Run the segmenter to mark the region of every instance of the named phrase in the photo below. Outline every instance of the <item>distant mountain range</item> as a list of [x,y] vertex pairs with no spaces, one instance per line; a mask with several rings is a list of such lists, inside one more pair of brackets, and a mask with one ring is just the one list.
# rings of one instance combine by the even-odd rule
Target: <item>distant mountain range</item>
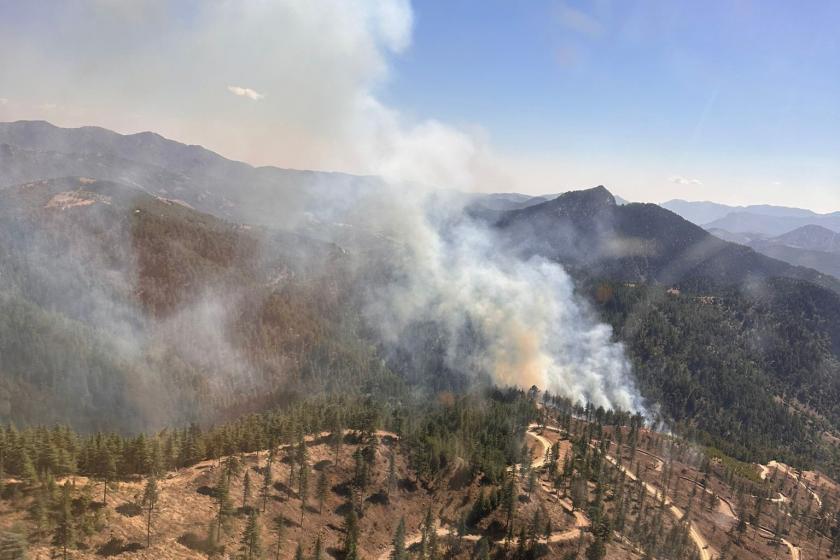
[[815,225],[806,225],[779,236],[769,237],[758,234],[734,233],[722,229],[714,228],[709,229],[710,233],[724,240],[748,246],[765,255],[799,266],[807,267],[840,278],[840,234],[823,227]]
[[759,234],[766,236],[778,236],[806,225],[818,225],[836,232],[840,232],[840,212],[821,214],[805,209],[766,205],[738,206],[730,206],[709,202],[690,202],[682,200],[672,200],[659,205],[680,215],[686,219],[709,230],[722,230],[733,233]]
[[717,283],[739,284],[748,280],[782,276],[807,280],[840,292],[840,280],[824,276],[814,270],[792,266],[779,260],[768,258],[746,247],[723,241],[675,214],[654,204],[632,204],[620,205],[606,188],[600,186],[589,190],[566,193],[552,200],[504,213],[495,223],[512,247],[526,255],[537,254],[558,260],[571,269],[586,269],[590,274],[626,281],[655,282],[668,285],[707,279]]
[[768,205],[732,206],[706,201],[689,201],[678,199],[673,199],[659,205],[678,214],[697,225],[704,225],[723,218],[732,213],[745,213],[761,215],[766,217],[797,218],[810,218],[818,215],[810,210],[796,208]]
[[[414,257],[398,241],[367,227],[382,198],[395,196],[379,178],[251,166],[149,133],[125,136],[99,128],[63,129],[39,121],[0,125],[0,420],[24,423],[66,421],[89,431],[108,427],[129,431],[158,427],[162,423],[210,422],[227,413],[258,410],[267,403],[292,402],[295,395],[366,390],[372,384],[406,383],[421,390],[458,392],[470,383],[441,365],[443,328],[431,320],[417,324],[405,356],[386,352],[360,304],[360,297],[386,293],[405,271],[398,263]],[[624,344],[642,395],[678,425],[689,426],[698,440],[749,461],[791,456],[819,459],[821,432],[840,433],[840,280],[824,272],[839,243],[831,228],[809,227],[773,235],[714,230],[716,236],[660,205],[621,202],[603,186],[556,195],[532,196],[515,193],[443,195],[438,203],[452,205],[440,237],[453,222],[476,223],[492,242],[481,246],[520,266],[561,263],[595,315],[612,326],[615,339]],[[820,254],[811,261],[797,261],[787,250]],[[477,333],[467,332],[462,344],[481,344]],[[813,219],[802,213],[770,218]]]
[[304,217],[329,221],[331,216],[323,214],[325,199],[330,200],[329,212],[353,206],[353,201],[366,193],[382,188],[379,178],[335,173],[284,169],[273,167],[256,167],[230,160],[199,146],[181,144],[151,132],[123,135],[98,127],[60,128],[44,121],[19,121],[11,123],[0,123],[0,186],[18,184],[39,179],[72,176],[88,176],[138,187],[154,195],[180,201],[196,209],[233,221],[255,224],[296,226],[289,221]]
[[660,205],[703,227],[720,239],[748,246],[765,255],[799,266],[805,266],[840,278],[840,255],[836,254],[840,236],[840,212],[821,214],[805,209],[764,205],[736,207],[709,202],[689,202],[681,200],[671,200]]
[[840,212],[803,217],[783,216],[770,216],[745,212],[735,212],[717,220],[702,225],[708,229],[720,229],[737,233],[750,233],[771,236],[779,236],[807,225],[816,225],[835,232],[840,232]]

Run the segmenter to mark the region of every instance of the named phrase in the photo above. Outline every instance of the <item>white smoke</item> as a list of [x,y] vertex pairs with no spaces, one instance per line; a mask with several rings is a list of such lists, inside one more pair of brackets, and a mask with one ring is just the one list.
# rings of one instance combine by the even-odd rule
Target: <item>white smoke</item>
[[[438,211],[441,206],[427,204],[433,188],[490,191],[511,186],[480,127],[455,127],[433,119],[414,119],[382,102],[381,89],[388,84],[390,59],[409,48],[414,17],[408,0],[241,1],[198,4],[188,26],[178,27],[183,20],[175,2],[156,2],[126,11],[120,3],[86,0],[75,11],[56,3],[54,30],[72,30],[72,41],[63,34],[32,35],[11,31],[0,39],[0,83],[27,83],[28,91],[9,90],[10,97],[55,95],[57,107],[46,116],[64,125],[98,124],[118,130],[153,129],[173,138],[203,144],[233,157],[261,163],[282,163],[291,167],[343,170],[380,175],[390,186],[387,192],[356,201],[356,214],[367,215],[366,227],[396,239],[407,255],[398,266],[401,276],[375,295],[366,312],[386,342],[393,341],[414,322],[427,320],[439,324],[449,342],[445,358],[451,367],[488,375],[499,383],[542,388],[606,406],[641,407],[622,347],[614,343],[609,328],[597,322],[574,292],[572,282],[560,266],[542,259],[521,260],[501,253],[492,230]],[[10,106],[0,109],[0,118],[39,117]],[[237,103],[223,88],[228,84],[247,84],[254,89],[230,86],[229,91],[260,103]],[[347,207],[346,199],[323,202],[325,206]],[[471,346],[466,332],[476,333],[481,346]]]
[[391,234],[404,244],[404,257],[398,260],[400,273],[385,289],[375,291],[367,310],[367,319],[375,326],[386,344],[404,344],[412,326],[423,322],[437,325],[445,342],[445,364],[453,370],[473,375],[484,374],[498,384],[526,387],[533,385],[583,402],[587,401],[609,408],[643,410],[642,401],[634,386],[629,365],[621,345],[613,341],[611,328],[597,321],[586,305],[575,293],[572,281],[560,265],[538,257],[522,260],[503,252],[494,232],[485,226],[466,219],[453,218],[459,207],[455,201],[424,203],[425,198],[419,195],[405,198],[390,213],[400,223],[392,225]]

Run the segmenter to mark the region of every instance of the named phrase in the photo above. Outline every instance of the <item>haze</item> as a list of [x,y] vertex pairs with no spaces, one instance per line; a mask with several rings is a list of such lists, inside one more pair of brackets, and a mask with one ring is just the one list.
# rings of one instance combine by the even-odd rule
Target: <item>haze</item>
[[254,164],[372,174],[463,190],[549,193],[602,184],[629,200],[660,202],[669,198],[704,199],[733,204],[768,203],[805,207],[824,212],[840,209],[840,109],[840,48],[836,34],[840,8],[831,2],[801,6],[779,2],[582,2],[537,1],[523,9],[504,2],[408,2],[403,0],[308,2],[194,2],[87,0],[70,3],[0,1],[0,121],[41,118],[62,126],[100,125],[123,133],[150,130]]

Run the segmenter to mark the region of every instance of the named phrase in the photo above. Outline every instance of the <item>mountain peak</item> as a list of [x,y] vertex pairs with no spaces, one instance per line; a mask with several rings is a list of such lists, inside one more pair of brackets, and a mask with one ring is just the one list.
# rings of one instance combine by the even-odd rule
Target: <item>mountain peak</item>
[[613,207],[617,205],[616,199],[608,189],[602,185],[593,188],[576,191],[570,191],[559,196],[555,200],[558,204],[592,208],[599,207]]

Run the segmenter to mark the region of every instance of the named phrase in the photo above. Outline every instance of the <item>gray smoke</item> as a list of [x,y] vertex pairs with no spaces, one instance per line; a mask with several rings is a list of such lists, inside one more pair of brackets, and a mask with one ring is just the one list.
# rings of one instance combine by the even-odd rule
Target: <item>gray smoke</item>
[[[106,8],[91,0],[75,16],[80,26],[69,26],[83,50],[73,66],[56,57],[66,47],[12,34],[0,39],[6,53],[0,74],[9,84],[28,79],[35,91],[56,92],[45,115],[15,94],[0,109],[0,121],[29,117],[52,118],[64,124],[100,124],[122,130],[154,130],[255,161],[291,162],[303,168],[348,169],[379,178],[300,172],[236,164],[192,146],[175,145],[152,133],[122,136],[86,128],[71,138],[44,125],[26,128],[33,135],[1,136],[0,186],[39,178],[83,175],[117,181],[234,221],[280,228],[337,243],[370,284],[366,288],[362,315],[383,347],[424,351],[411,345],[411,333],[417,324],[433,325],[440,332],[444,365],[469,377],[485,376],[500,384],[539,387],[604,406],[642,408],[622,346],[614,342],[610,328],[598,322],[560,265],[540,258],[523,259],[505,251],[495,231],[462,215],[463,199],[435,189],[504,190],[510,185],[500,163],[480,129],[409,117],[381,102],[379,90],[388,78],[389,59],[410,47],[412,12],[407,0],[298,2],[240,2],[203,5],[188,31],[178,28],[163,2],[160,13]],[[129,361],[140,355],[133,387],[67,387],[91,411],[104,405],[89,394],[92,390],[118,410],[127,398],[158,424],[167,422],[166,410],[214,394],[241,395],[262,387],[266,375],[245,362],[225,326],[237,315],[238,293],[227,285],[195,294],[166,321],[150,322],[131,304],[137,273],[133,266],[113,271],[106,260],[94,269],[73,254],[56,259],[45,250],[30,269],[45,292],[26,296],[88,324],[98,324],[120,350],[115,359]],[[325,254],[299,254],[298,270],[321,270]],[[124,232],[112,249],[132,252],[130,232]],[[170,389],[177,381],[195,392],[175,397]],[[159,368],[159,364],[181,363],[177,375]],[[64,290],[81,292],[79,311]],[[102,285],[88,291],[87,278],[102,278]],[[282,290],[288,270],[272,276]],[[82,248],[82,254],[96,254],[100,246]],[[61,66],[33,77],[32,68],[52,69]],[[116,37],[122,40],[118,50],[108,40]],[[384,259],[389,274],[377,274]],[[178,361],[164,354],[176,348]],[[101,101],[84,112],[91,98]]]
[[457,197],[439,193],[405,193],[405,187],[393,186],[391,213],[378,212],[377,218],[400,247],[394,260],[399,272],[373,293],[365,314],[386,344],[405,346],[415,324],[436,324],[445,342],[444,363],[453,370],[471,375],[484,375],[500,385],[527,387],[533,385],[577,400],[625,410],[642,410],[642,402],[634,385],[630,367],[621,344],[614,342],[611,327],[599,322],[583,300],[575,294],[573,283],[561,266],[538,256],[524,260],[504,250],[504,244],[488,226],[463,217]]

